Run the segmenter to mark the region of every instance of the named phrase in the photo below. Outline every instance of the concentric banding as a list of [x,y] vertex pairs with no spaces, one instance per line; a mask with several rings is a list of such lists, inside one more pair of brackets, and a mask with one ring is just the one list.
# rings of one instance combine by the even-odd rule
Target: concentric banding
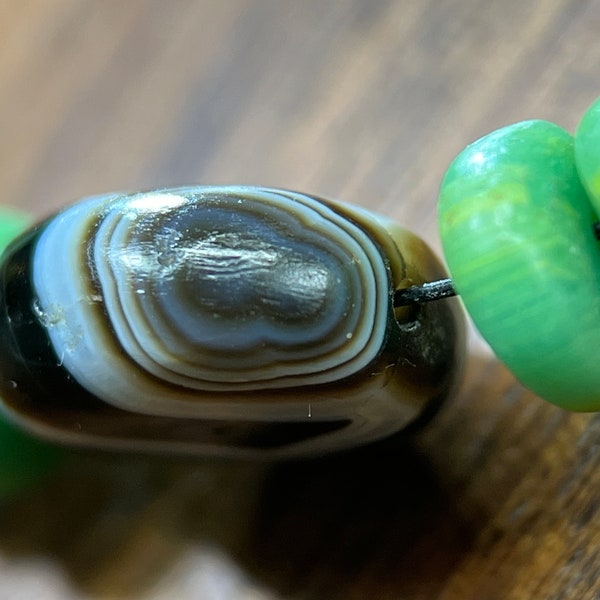
[[[33,264],[33,280],[39,316],[64,367],[88,391],[119,408],[172,416],[193,414],[199,391],[231,393],[335,383],[358,373],[374,361],[384,344],[390,306],[390,273],[386,257],[366,229],[382,229],[375,218],[360,210],[361,225],[343,215],[336,205],[297,193],[263,188],[222,187],[214,188],[183,188],[124,196],[114,195],[92,198],[69,209],[49,221],[36,246]],[[67,267],[56,273],[56,256]]]

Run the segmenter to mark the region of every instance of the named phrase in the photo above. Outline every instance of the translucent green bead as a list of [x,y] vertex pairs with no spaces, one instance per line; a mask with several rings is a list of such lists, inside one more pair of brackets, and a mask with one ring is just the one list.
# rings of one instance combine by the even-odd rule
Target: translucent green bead
[[577,168],[582,182],[588,193],[597,215],[600,215],[600,97],[590,107],[584,115],[577,129],[575,136],[575,155]]
[[525,385],[542,397],[565,408],[581,411],[600,409],[600,372],[597,353],[600,336],[600,251],[592,229],[593,211],[576,171],[572,136],[556,125],[542,121],[530,121],[507,127],[490,134],[465,149],[451,165],[443,181],[439,204],[440,231],[445,255],[457,289],[476,325],[497,355]]
[[[52,470],[58,461],[62,453],[58,448],[36,440],[6,421],[0,417],[0,500],[9,497],[36,483],[39,479]],[[0,209],[0,255],[8,244],[30,224],[30,218],[23,214],[9,209]]]

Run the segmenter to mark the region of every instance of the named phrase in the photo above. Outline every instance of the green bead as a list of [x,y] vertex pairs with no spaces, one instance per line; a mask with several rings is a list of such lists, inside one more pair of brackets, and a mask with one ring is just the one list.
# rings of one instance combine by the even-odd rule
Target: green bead
[[5,248],[19,235],[27,229],[31,224],[31,218],[27,215],[14,209],[0,207],[0,255],[4,252]]
[[501,129],[481,139],[465,149],[451,165],[443,181],[439,204],[440,231],[445,255],[457,289],[474,322],[497,355],[525,385],[542,397],[565,408],[581,411],[600,410],[600,371],[597,354],[600,337],[600,251],[593,232],[593,211],[575,168],[572,136],[556,125],[542,121],[529,121]]
[[[31,437],[3,419],[0,419],[0,500],[14,495],[33,485],[54,468],[63,453],[59,448],[41,442]],[[0,208],[0,254],[14,238],[27,228],[30,223],[30,218],[23,214],[13,210]]]
[[582,182],[588,193],[597,215],[600,215],[600,97],[588,109],[580,122],[575,135],[575,156],[577,168]]
[[13,426],[4,420],[0,420],[0,500],[8,498],[33,486],[53,470],[58,463],[62,455],[61,449],[36,440]]

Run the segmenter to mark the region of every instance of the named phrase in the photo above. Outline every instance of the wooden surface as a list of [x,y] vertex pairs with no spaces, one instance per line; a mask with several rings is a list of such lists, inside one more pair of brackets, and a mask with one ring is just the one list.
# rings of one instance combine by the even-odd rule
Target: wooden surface
[[[447,164],[465,144],[498,126],[533,117],[546,118],[573,130],[584,108],[600,93],[600,1],[447,0],[165,1],[3,0],[0,4],[0,190],[2,201],[42,215],[87,194],[186,183],[252,183],[281,186],[340,198],[379,210],[420,233],[439,249],[435,221],[435,195]],[[322,460],[278,466],[73,453],[59,473],[40,488],[2,507],[0,518],[0,599],[136,598],[386,600],[600,599],[600,421],[596,416],[566,414],[524,391],[507,371],[474,342],[462,390],[427,429],[413,438]]]

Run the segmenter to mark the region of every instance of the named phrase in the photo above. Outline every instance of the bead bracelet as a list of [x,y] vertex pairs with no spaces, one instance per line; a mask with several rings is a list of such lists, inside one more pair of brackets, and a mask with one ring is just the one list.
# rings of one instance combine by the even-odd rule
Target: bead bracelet
[[214,455],[286,457],[316,454],[372,442],[406,429],[428,417],[458,385],[464,354],[463,319],[456,292],[489,345],[522,383],[543,398],[570,410],[589,411],[600,409],[600,376],[592,350],[600,334],[600,261],[595,225],[600,211],[600,101],[587,111],[574,137],[554,124],[534,120],[499,129],[469,146],[453,161],[442,183],[439,202],[440,234],[452,281],[424,242],[387,218],[359,207],[286,190],[236,186],[186,187],[131,194],[111,194],[85,199],[15,238],[24,228],[23,218],[8,211],[1,220],[4,251],[0,265],[0,407],[7,421],[0,423],[0,495],[7,496],[33,482],[58,459],[58,449],[35,438],[62,444],[111,449]]

